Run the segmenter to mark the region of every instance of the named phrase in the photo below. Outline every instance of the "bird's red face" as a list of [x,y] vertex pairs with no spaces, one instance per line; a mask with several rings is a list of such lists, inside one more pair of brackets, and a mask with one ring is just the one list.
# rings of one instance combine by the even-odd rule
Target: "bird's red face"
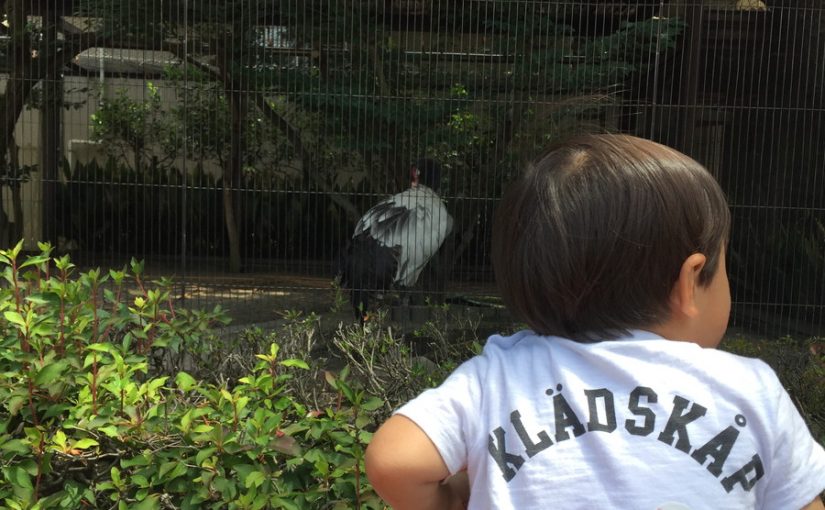
[[411,186],[414,188],[418,186],[419,182],[420,170],[414,165],[410,168]]

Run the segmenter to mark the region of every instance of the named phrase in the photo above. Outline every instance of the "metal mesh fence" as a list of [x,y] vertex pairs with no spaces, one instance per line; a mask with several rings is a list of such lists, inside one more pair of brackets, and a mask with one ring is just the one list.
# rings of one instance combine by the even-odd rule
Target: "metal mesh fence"
[[0,47],[2,71],[0,199],[0,246],[48,239],[84,266],[122,266],[133,256],[144,260],[150,274],[175,276],[179,298],[199,307],[223,301],[239,322],[264,322],[286,308],[327,312],[347,297],[333,290],[332,279],[345,262],[358,219],[380,200],[409,188],[411,164],[423,156],[440,162],[439,194],[452,218],[452,230],[414,284],[384,301],[414,307],[429,300],[458,302],[494,315],[496,301],[489,255],[491,216],[503,187],[529,159],[555,140],[576,132],[623,132],[651,138],[686,152],[711,170],[729,195],[734,223],[728,256],[734,303],[732,325],[755,334],[821,335],[825,324],[825,218],[822,129],[825,110],[825,10],[816,0],[746,0],[583,2],[540,0],[82,0],[50,2],[7,0]]

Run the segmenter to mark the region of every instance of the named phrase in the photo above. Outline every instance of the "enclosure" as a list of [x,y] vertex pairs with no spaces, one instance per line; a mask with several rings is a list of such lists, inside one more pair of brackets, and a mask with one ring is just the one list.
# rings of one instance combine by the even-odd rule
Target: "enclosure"
[[416,287],[409,291],[426,303],[454,303],[496,321],[508,320],[497,301],[489,260],[490,218],[503,188],[528,160],[554,141],[577,131],[631,133],[674,146],[708,166],[729,195],[734,224],[728,253],[735,330],[753,335],[821,336],[825,325],[825,145],[821,141],[825,116],[825,8],[816,0],[675,0],[618,2],[527,0],[6,0],[0,52],[3,92],[0,109],[0,247],[11,247],[22,237],[30,250],[38,240],[48,240],[83,266],[121,267],[133,257],[144,259],[150,275],[174,277],[178,302],[200,306],[221,301],[239,324],[268,322],[284,310],[321,311],[341,320],[354,320],[334,281],[340,257],[360,216],[380,199],[407,188],[410,164],[423,155],[439,160],[444,168],[440,192],[454,221],[452,231]]

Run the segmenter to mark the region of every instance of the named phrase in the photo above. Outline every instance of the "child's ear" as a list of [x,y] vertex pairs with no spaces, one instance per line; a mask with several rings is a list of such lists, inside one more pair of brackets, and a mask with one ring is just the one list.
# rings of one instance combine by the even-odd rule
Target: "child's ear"
[[700,253],[694,253],[685,259],[681,267],[677,281],[673,285],[670,298],[671,312],[679,316],[687,318],[693,318],[697,316],[699,312],[696,299],[697,295],[696,290],[699,283],[699,275],[707,260],[705,255]]

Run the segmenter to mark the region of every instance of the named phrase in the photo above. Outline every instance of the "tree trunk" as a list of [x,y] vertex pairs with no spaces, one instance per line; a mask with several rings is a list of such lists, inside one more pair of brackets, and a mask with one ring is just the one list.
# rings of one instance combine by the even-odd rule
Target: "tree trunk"
[[3,204],[3,198],[2,194],[4,186],[0,185],[0,249],[7,249],[12,247],[13,245],[10,231],[11,227],[8,215],[5,212]]
[[[55,52],[53,47],[35,56],[32,51],[31,40],[26,29],[28,18],[34,5],[30,0],[7,0],[1,3],[6,12],[10,38],[8,49],[10,69],[5,93],[0,102],[0,173],[8,173],[11,163],[10,150],[17,150],[13,143],[15,127],[33,89],[45,76],[47,69],[60,70],[72,60],[77,54],[94,45],[96,39],[94,35],[87,34],[70,44],[65,44],[63,52],[59,54]],[[23,231],[22,206],[14,205],[15,228],[13,232],[4,213],[0,213],[0,242],[4,241],[3,217],[5,217],[7,231],[5,235],[9,243],[18,242],[14,233]],[[20,185],[12,188],[13,204],[20,201]],[[55,19],[55,32],[58,14],[56,10],[51,17]],[[51,126],[59,131],[59,124]]]
[[230,255],[229,266],[230,271],[236,273],[241,271],[240,239],[237,224],[237,219],[235,215],[234,198],[234,194],[230,182],[230,177],[228,174],[231,163],[224,168],[223,187],[223,204],[225,225],[227,230],[227,235],[229,246]]
[[[230,108],[232,125],[230,154],[229,163],[227,167],[228,173],[224,172],[224,200],[228,198],[229,202],[225,203],[227,226],[230,244],[230,268],[233,273],[242,271],[241,238],[242,226],[240,221],[243,217],[242,212],[243,203],[240,199],[240,191],[242,187],[242,176],[245,132],[246,108],[247,101],[242,91],[226,88],[225,92],[230,101]],[[227,182],[229,187],[227,192]]]
[[40,171],[41,175],[42,197],[41,239],[56,245],[56,188],[58,180],[58,169],[60,164],[61,142],[60,138],[61,128],[61,112],[63,100],[62,95],[63,90],[61,68],[57,53],[57,28],[58,18],[56,10],[47,8],[43,14],[44,47],[41,53],[42,65],[45,69],[42,85],[43,94],[41,108]]
[[229,268],[231,272],[240,272],[242,268],[238,206],[238,192],[241,182],[243,155],[243,145],[245,126],[245,104],[244,91],[240,90],[234,82],[228,67],[230,62],[227,53],[232,44],[222,44],[217,49],[217,62],[224,93],[230,104],[231,122],[231,141],[230,156],[227,163],[223,169],[223,198],[224,216],[230,255]]
[[33,58],[30,40],[25,31],[28,15],[27,2],[19,0],[6,2],[8,18],[10,39],[8,49],[10,68],[6,91],[0,107],[0,158],[3,162],[4,166],[8,164],[7,153],[11,143],[17,121],[34,86],[42,77],[42,68],[37,60]]
[[[33,56],[30,40],[25,31],[30,6],[24,0],[5,1],[10,38],[8,49],[10,69],[5,94],[0,102],[0,171],[9,179],[8,183],[12,194],[19,193],[19,188],[13,180],[17,177],[12,163],[16,155],[9,155],[9,149],[15,150],[13,140],[17,121],[34,86],[42,77],[42,68]],[[15,229],[5,211],[0,211],[0,244],[11,246],[18,241],[15,234],[21,230],[21,218],[15,214]],[[2,207],[2,199],[0,199],[0,207]]]
[[680,149],[687,155],[700,161],[704,158],[700,156],[697,125],[699,121],[699,85],[705,81],[702,72],[702,46],[704,23],[704,1],[700,0],[695,4],[688,6],[686,15],[688,26],[686,41],[685,57],[687,61],[686,76],[683,86],[682,95],[680,102],[683,106],[683,114],[680,145]]
[[21,239],[23,238],[24,230],[22,196],[20,182],[17,185],[12,188],[12,204],[13,214],[15,219],[14,223],[10,225],[9,230],[10,242],[9,246],[11,247]]
[[24,217],[22,201],[22,182],[23,174],[20,168],[18,147],[13,138],[9,147],[9,162],[11,171],[13,176],[17,176],[20,180],[11,180],[9,185],[11,193],[12,203],[12,211],[14,219],[14,223],[9,226],[9,246],[14,246],[17,242],[23,238],[24,230]]

